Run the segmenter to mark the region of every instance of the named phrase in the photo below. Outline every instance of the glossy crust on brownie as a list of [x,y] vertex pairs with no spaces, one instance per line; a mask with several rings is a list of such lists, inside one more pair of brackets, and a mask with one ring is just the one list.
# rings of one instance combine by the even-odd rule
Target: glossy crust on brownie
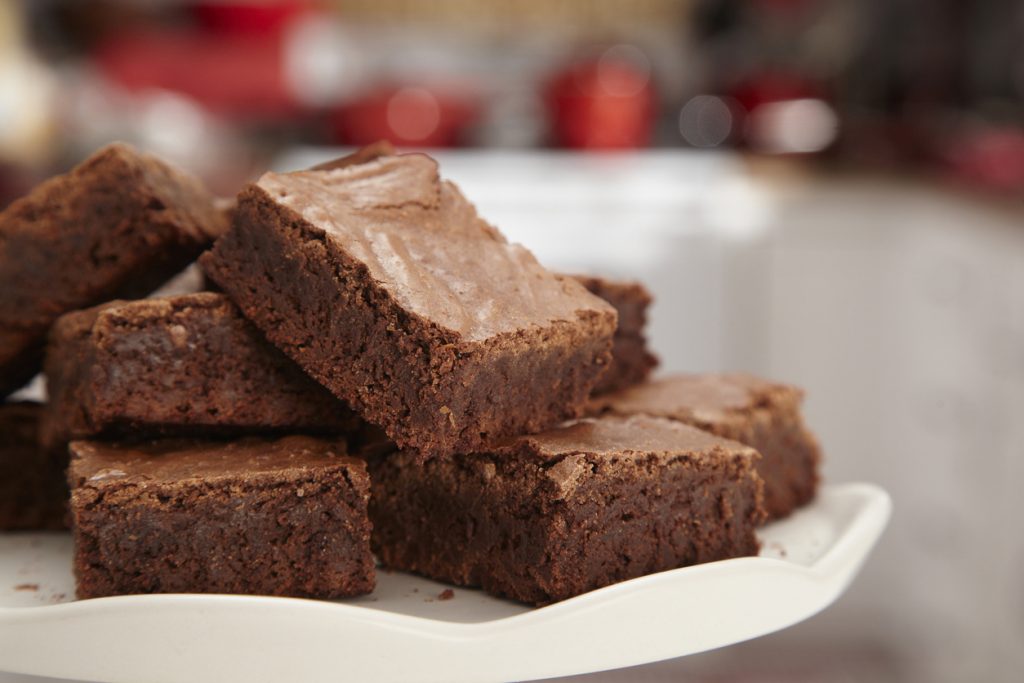
[[195,259],[227,227],[223,215],[214,209],[213,198],[195,178],[127,145],[113,144],[100,150],[70,172],[48,180],[0,213],[0,320],[0,398],[26,383],[40,368],[47,329],[58,316],[114,298],[134,298],[148,294]]
[[369,482],[363,461],[345,455],[344,443],[297,436],[271,440],[251,438],[230,442],[166,441],[135,445],[72,441],[69,476],[74,540],[74,568],[79,598],[139,593],[228,593],[323,598],[339,598],[371,592],[375,584],[375,568],[369,546],[370,528],[367,513]]
[[582,413],[588,394],[608,365],[616,311],[570,278],[549,273],[526,249],[512,244],[480,218],[454,185],[440,179],[435,161],[423,155],[383,156],[364,154],[355,161],[339,161],[315,171],[266,175],[240,195],[233,228],[201,261],[206,272],[272,342],[321,383],[404,448],[417,451],[421,457],[471,451],[496,438],[540,430]]
[[805,425],[801,410],[803,392],[798,388],[741,373],[726,374],[676,375],[658,378],[647,383],[593,399],[591,413],[625,415],[645,414],[673,419],[748,445],[759,451],[762,457],[757,468],[765,482],[765,500],[770,519],[782,518],[814,498],[819,481],[820,448],[816,439]]
[[517,438],[485,452],[431,460],[420,466],[403,451],[369,461],[373,487],[371,502],[375,552],[385,566],[414,572],[459,585],[478,586],[491,593],[534,604],[550,603],[633,577],[692,564],[754,554],[759,550],[754,528],[763,520],[762,484],[753,467],[758,456],[754,450],[672,421],[640,416],[633,418],[610,417],[580,421],[537,435]]
[[350,434],[362,426],[356,415],[265,340],[224,295],[210,292],[135,301],[119,301],[62,316],[51,330],[45,365],[50,402],[44,417],[41,434],[44,445],[54,447],[69,440],[130,435],[134,437],[221,435],[287,431]]

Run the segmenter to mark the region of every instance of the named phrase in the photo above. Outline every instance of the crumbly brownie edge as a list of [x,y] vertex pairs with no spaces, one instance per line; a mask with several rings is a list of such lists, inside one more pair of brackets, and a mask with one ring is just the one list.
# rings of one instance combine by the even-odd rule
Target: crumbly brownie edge
[[760,547],[755,531],[764,519],[763,482],[756,472],[753,457],[716,448],[713,452],[696,457],[681,455],[664,462],[653,457],[605,461],[576,455],[594,472],[565,503],[563,524],[556,525],[550,574],[543,588],[546,602],[558,601],[611,584],[660,571],[736,557],[756,555]]
[[58,530],[66,528],[65,520],[68,494],[63,467],[50,454],[39,447],[37,440],[37,420],[42,407],[38,404],[23,402],[0,405],[0,531]]
[[[22,366],[21,374],[30,377],[40,368],[41,348],[50,325],[61,313],[90,306],[116,297],[135,298],[149,294],[195,259],[225,227],[222,216],[212,209],[213,199],[197,180],[147,155],[139,155],[126,146],[114,145],[99,152],[67,174],[50,179],[6,209],[1,218],[10,225],[11,237],[4,256],[12,262],[0,265],[0,288],[23,293],[0,304],[0,327],[19,327],[22,331],[21,350],[39,347],[34,356],[35,363]],[[32,234],[23,226],[47,224],[51,233],[72,221],[68,214],[73,211],[81,233],[74,243]],[[9,351],[7,342],[0,367],[9,368],[25,359],[22,353]],[[40,262],[65,264],[62,273],[40,266]],[[31,258],[25,258],[23,250],[28,248]],[[38,244],[44,240],[45,255]]]
[[[759,546],[753,529],[763,520],[763,486],[750,457],[720,453],[713,469],[684,455],[665,462],[654,459],[607,461],[580,453],[541,465],[527,457],[474,455],[429,462],[420,470],[404,452],[371,463],[373,494],[371,500],[375,551],[385,566],[412,571],[459,585],[479,586],[494,594],[533,604],[546,604],[627,579],[680,566],[757,553]],[[574,493],[564,498],[542,472],[572,458],[582,461],[584,477]]]
[[[366,510],[369,485],[364,471],[352,471],[350,464],[337,464],[290,476],[264,476],[207,483],[197,482],[144,486],[72,480],[72,513],[75,544],[74,566],[78,598],[138,593],[177,592],[255,594],[332,599],[370,593],[375,586],[375,567],[369,545],[371,529]],[[242,502],[249,512],[241,517],[235,511]],[[197,522],[206,531],[195,534]]]
[[644,382],[659,363],[659,359],[649,351],[644,336],[628,335],[617,332],[613,340],[612,361],[607,372],[603,376],[593,390],[594,395],[614,392]]
[[49,401],[43,409],[40,421],[40,442],[43,448],[54,452],[65,447],[70,438],[76,434],[86,435],[96,432],[90,420],[91,406],[87,389],[90,369],[94,366],[95,347],[90,341],[92,326],[103,307],[70,313],[60,317],[50,329],[45,357],[43,365]]
[[523,586],[522,599],[538,598],[538,592],[525,589],[532,581],[531,572],[542,571],[548,562],[550,527],[545,521],[544,478],[539,464],[508,458],[496,459],[486,454],[461,455],[419,463],[414,453],[400,451],[369,461],[372,490],[370,501],[374,551],[384,567],[408,571],[457,585],[490,589],[502,586]]
[[[475,450],[488,439],[542,428],[581,413],[587,395],[610,360],[610,342],[614,327],[613,312],[581,311],[574,321],[499,337],[482,344],[463,344],[457,336],[399,307],[385,290],[375,285],[365,267],[344,255],[322,233],[289,210],[279,207],[261,190],[253,186],[243,193],[233,230],[200,260],[205,270],[273,342],[318,381],[355,408],[366,419],[385,428],[397,443],[424,453],[447,453]],[[498,375],[489,370],[497,362],[514,369],[513,359],[533,356],[533,364],[518,363],[526,377]],[[528,391],[506,392],[504,400],[494,386],[520,386]],[[546,365],[552,372],[531,378],[528,373]],[[471,414],[472,427],[456,417]],[[457,406],[452,402],[468,396],[468,402]]]
[[595,416],[607,414],[626,416],[639,412],[688,424],[721,437],[745,444],[760,452],[762,457],[756,468],[765,482],[765,496],[768,521],[780,520],[814,499],[821,479],[820,466],[822,455],[817,439],[807,427],[802,415],[803,392],[796,387],[761,381],[760,386],[747,388],[751,392],[751,406],[726,412],[714,419],[703,419],[697,416],[673,414],[662,411],[618,411],[614,405],[614,396],[601,394],[588,405],[588,414]]
[[44,424],[44,438],[48,445],[74,438],[184,436],[222,436],[293,431],[327,434],[349,434],[359,429],[362,420],[267,342],[222,294],[200,293],[134,302],[119,302],[63,316],[54,327],[47,362],[50,389],[54,398]]
[[[96,383],[91,389],[93,427],[109,433],[137,432],[188,433],[194,429],[216,434],[288,430],[329,434],[347,434],[358,429],[361,419],[268,342],[223,294],[203,293],[141,302],[104,310],[93,331],[100,362],[149,382],[156,392],[172,374],[175,380],[162,397],[143,389],[135,398],[141,405],[127,410],[124,399],[139,389],[133,381],[120,386],[110,380]],[[175,349],[168,356],[172,364],[176,361],[177,342],[196,367],[185,367],[179,372],[167,371],[163,377],[149,375],[153,358],[169,344]]]
[[593,294],[609,302],[617,310],[618,322],[613,342],[612,363],[593,391],[595,395],[616,391],[645,381],[659,362],[658,358],[648,349],[645,333],[647,310],[654,299],[649,292],[640,282],[611,280],[594,276],[573,275],[572,277]]
[[797,402],[793,404],[780,404],[756,407],[745,413],[743,419],[717,425],[697,425],[720,436],[744,443],[758,450],[762,456],[757,468],[765,483],[765,504],[769,521],[780,520],[814,499],[820,480],[821,451],[816,438],[806,427]]
[[625,334],[633,334],[642,335],[647,319],[646,312],[653,300],[652,295],[640,282],[611,280],[595,276],[570,275],[593,294],[607,301],[615,307],[619,313],[619,322],[618,329]]

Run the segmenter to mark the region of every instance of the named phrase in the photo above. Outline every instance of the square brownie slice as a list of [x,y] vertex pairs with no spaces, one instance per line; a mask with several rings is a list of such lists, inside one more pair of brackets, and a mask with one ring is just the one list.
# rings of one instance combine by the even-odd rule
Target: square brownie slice
[[581,413],[589,393],[608,365],[616,317],[614,309],[571,278],[547,272],[525,248],[511,243],[482,219],[453,183],[441,181],[436,162],[425,155],[378,156],[363,154],[313,170],[284,174],[269,173],[241,193],[232,229],[200,260],[207,273],[271,341],[321,383],[404,448],[435,455],[472,451],[492,439],[540,430]]
[[69,475],[74,542],[74,568],[79,598],[138,593],[229,593],[321,598],[337,598],[368,593],[374,588],[375,568],[369,545],[371,527],[367,517],[369,482],[363,461],[346,455],[345,443],[291,435],[277,440],[249,438],[231,442],[161,441],[134,445],[83,441],[72,442]]
[[420,466],[404,451],[371,461],[373,544],[384,566],[416,572],[458,585],[479,586],[490,593],[538,605],[564,599],[616,582],[682,566],[758,553],[755,527],[763,520],[762,483],[754,468],[758,455],[753,449],[669,420],[643,417],[583,419],[538,435],[515,438],[482,452],[428,461]]
[[127,145],[115,144],[102,149],[68,173],[48,180],[0,213],[0,328],[0,398],[17,389],[39,371],[47,329],[63,313],[91,306],[113,298],[136,298],[151,292],[195,259],[227,227],[223,214],[214,209],[214,200],[197,179]]
[[38,427],[42,406],[31,402],[0,404],[0,531],[64,529],[68,494],[64,470],[57,460],[41,448],[38,442]]
[[344,404],[303,373],[299,367],[268,343],[224,295],[210,292],[151,299],[115,302],[62,316],[51,329],[45,363],[50,402],[44,416],[41,435],[44,445],[51,448],[71,440],[100,437],[209,436],[280,431],[350,434],[359,428],[363,422]]
[[573,277],[592,293],[608,302],[616,309],[618,316],[618,325],[613,339],[612,360],[610,367],[592,391],[596,394],[611,392],[645,381],[659,362],[657,357],[649,351],[645,334],[647,311],[654,298],[640,282],[613,280],[594,276],[574,275]]
[[620,415],[643,414],[673,419],[748,445],[762,453],[757,469],[765,482],[765,500],[770,519],[782,518],[814,498],[819,480],[820,448],[813,434],[806,428],[801,411],[803,392],[798,388],[741,373],[726,374],[672,375],[594,399],[591,412]]

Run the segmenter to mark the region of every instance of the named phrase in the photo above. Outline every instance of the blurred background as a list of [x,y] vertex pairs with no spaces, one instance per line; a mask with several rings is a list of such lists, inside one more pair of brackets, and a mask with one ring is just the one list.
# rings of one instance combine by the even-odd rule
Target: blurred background
[[1024,7],[1020,0],[639,0],[628,2],[569,0],[364,0],[248,2],[0,0],[0,207],[111,139],[129,140],[203,176],[218,193],[228,197],[263,170],[305,167],[351,147],[387,137],[405,150],[430,149],[487,218],[554,268],[639,278],[656,294],[649,333],[667,371],[748,370],[807,387],[807,416],[825,446],[827,481],[876,481],[892,493],[896,509],[890,528],[854,586],[832,609],[789,630],[722,651],[574,681],[839,681],[1018,681],[1024,665],[1024,324]]

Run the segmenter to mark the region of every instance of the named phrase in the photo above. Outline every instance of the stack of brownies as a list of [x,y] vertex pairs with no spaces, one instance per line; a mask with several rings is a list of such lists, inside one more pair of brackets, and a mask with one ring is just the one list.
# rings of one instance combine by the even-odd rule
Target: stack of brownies
[[[679,375],[647,380],[657,360],[647,350],[643,329],[650,296],[641,285],[553,273],[483,220],[431,158],[378,145],[303,172],[264,174],[225,212],[194,178],[121,144],[105,148],[68,174],[45,183],[0,215],[0,395],[8,395],[43,368],[50,398],[45,406],[13,402],[0,408],[0,528],[51,528],[60,522],[66,467],[79,598],[142,592],[216,592],[337,598],[373,590],[377,558],[383,565],[541,605],[651,572],[758,552],[756,529],[814,498],[819,452],[800,415],[801,391],[746,375]],[[197,258],[215,290],[139,299]]]

